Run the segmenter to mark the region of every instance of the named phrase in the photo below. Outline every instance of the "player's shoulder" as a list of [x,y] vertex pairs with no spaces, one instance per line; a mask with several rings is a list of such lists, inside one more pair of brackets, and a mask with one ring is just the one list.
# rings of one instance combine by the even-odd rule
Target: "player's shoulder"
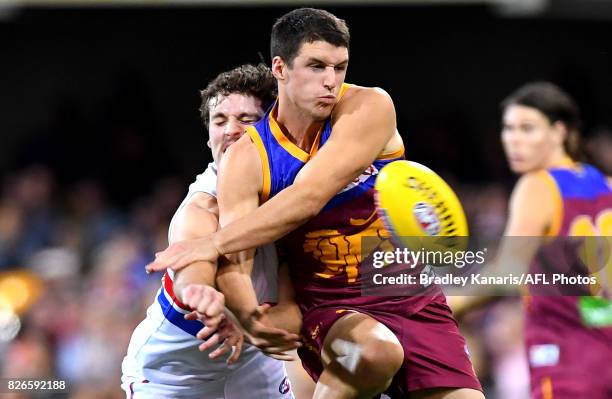
[[520,176],[517,182],[516,187],[517,189],[530,190],[549,190],[552,188],[550,183],[554,182],[553,181],[549,171],[544,169],[540,169],[542,170],[532,171],[524,174]]
[[517,201],[524,205],[526,204],[530,204],[542,203],[543,205],[550,202],[558,193],[558,188],[557,188],[553,178],[547,170],[539,170],[537,171],[529,172],[522,175],[518,180],[513,191],[512,196],[513,202]]
[[361,105],[365,102],[366,103],[382,105],[393,105],[391,97],[386,91],[378,87],[368,87],[351,84],[346,86],[347,87],[337,105],[340,107],[348,105]]
[[364,115],[371,119],[381,117],[385,120],[391,120],[395,121],[395,110],[393,102],[388,93],[379,88],[359,86],[357,85],[348,85],[335,107],[332,113],[332,124],[346,116],[359,118],[363,118]]
[[394,106],[390,95],[382,89],[373,87],[367,87],[350,84],[344,89],[341,97],[335,107],[333,113],[335,117],[357,111],[372,112],[387,112],[394,111]]
[[252,162],[257,161],[258,153],[256,145],[248,134],[245,134],[225,150],[221,164],[221,169],[226,168],[228,164],[237,165],[244,165]]
[[256,145],[248,134],[244,134],[242,137],[228,147],[223,156],[219,170],[219,180],[218,187],[225,186],[231,181],[232,187],[240,186],[244,189],[258,184],[261,185],[263,180],[263,173],[262,168],[264,161],[264,157]]

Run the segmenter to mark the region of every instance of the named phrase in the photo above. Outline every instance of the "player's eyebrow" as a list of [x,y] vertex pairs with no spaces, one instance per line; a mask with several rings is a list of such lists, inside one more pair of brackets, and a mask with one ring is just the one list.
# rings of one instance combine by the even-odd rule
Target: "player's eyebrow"
[[[239,119],[247,117],[251,117],[256,119],[259,120],[264,115],[260,113],[241,112],[237,117]],[[229,118],[227,117],[229,116],[222,112],[216,112],[211,115],[211,119],[222,118]]]
[[[324,61],[314,57],[309,57],[307,63],[310,64],[315,63],[319,64],[328,65],[328,63]],[[348,58],[334,65],[335,66],[343,66],[347,64],[348,62]]]
[[211,119],[228,117],[222,112],[216,112],[211,115]]
[[244,112],[238,115],[239,118],[248,117],[253,117],[259,119],[262,117],[262,114],[258,113],[254,113]]

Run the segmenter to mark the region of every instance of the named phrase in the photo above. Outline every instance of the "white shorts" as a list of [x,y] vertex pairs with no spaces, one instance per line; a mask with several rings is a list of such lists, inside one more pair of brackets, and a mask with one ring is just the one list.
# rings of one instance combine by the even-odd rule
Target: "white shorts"
[[[188,312],[173,299],[172,286],[164,279],[164,284],[157,293],[155,302],[148,308],[146,317],[134,331],[122,367],[122,387],[128,398],[208,398],[215,399],[270,398],[287,399],[293,397],[283,362],[267,357],[253,347],[246,344],[237,363],[228,366],[225,361],[230,354],[221,359],[211,360],[207,356],[214,348],[206,352],[200,352],[197,347],[203,342],[194,337],[204,325],[198,321],[188,321],[183,318]],[[275,303],[277,295],[277,275],[278,263],[274,244],[258,248],[255,258],[252,279],[259,302]],[[189,188],[189,192],[177,211],[181,210],[195,193],[201,192],[216,196],[216,168],[211,164]]]
[[[150,398],[193,398],[220,399],[267,398],[291,399],[293,396],[283,362],[267,357],[251,345],[245,345],[237,363],[229,366],[225,362],[229,354],[222,358],[214,360],[207,358],[210,351],[200,352],[197,347],[203,342],[187,331],[197,331],[204,326],[198,321],[186,323],[180,321],[184,313],[168,302],[168,295],[162,287],[158,292],[156,302],[149,307],[146,319],[141,322],[132,335],[127,354],[122,365],[122,388],[126,393],[127,398],[141,399]],[[198,326],[188,323],[199,323]]]

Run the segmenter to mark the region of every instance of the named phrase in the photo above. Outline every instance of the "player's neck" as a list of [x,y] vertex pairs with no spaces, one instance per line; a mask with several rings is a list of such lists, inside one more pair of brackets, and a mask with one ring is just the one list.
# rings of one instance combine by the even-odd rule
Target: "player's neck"
[[570,167],[575,166],[575,161],[571,159],[567,153],[563,149],[559,149],[552,154],[551,155],[547,162],[546,168]]
[[303,150],[310,151],[312,145],[324,121],[315,120],[308,114],[301,110],[294,104],[287,100],[283,102],[283,98],[279,96],[279,100],[277,106],[273,115],[286,137]]

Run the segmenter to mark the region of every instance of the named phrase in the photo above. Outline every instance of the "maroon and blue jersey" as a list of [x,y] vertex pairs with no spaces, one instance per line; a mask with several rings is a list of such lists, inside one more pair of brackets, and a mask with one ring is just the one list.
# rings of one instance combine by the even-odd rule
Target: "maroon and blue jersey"
[[[391,293],[385,289],[376,291],[368,281],[373,271],[369,255],[376,249],[392,250],[391,237],[376,209],[374,184],[379,171],[390,162],[404,158],[404,147],[395,152],[379,154],[369,167],[333,197],[316,216],[281,240],[281,249],[288,264],[297,302],[303,314],[302,334],[304,347],[297,349],[305,369],[316,382],[322,372],[321,349],[330,327],[348,312],[360,312],[385,325],[400,340],[405,356],[401,371],[397,373],[389,389],[389,396],[406,397],[409,391],[452,386],[481,389],[474,373],[456,324],[441,292],[428,295],[406,295],[407,289],[401,288]],[[263,119],[246,131],[259,150],[264,176],[261,202],[267,200],[292,184],[302,168],[323,147],[333,134],[330,119],[326,120],[316,136],[310,153],[303,151],[287,138],[276,121],[275,106]],[[393,264],[385,267],[400,273],[405,265]],[[345,84],[340,91],[339,102],[349,86]],[[342,156],[351,157],[349,152]]]
[[[595,250],[596,239],[590,237],[612,237],[612,191],[605,176],[595,168],[586,164],[578,164],[570,167],[554,168],[542,172],[542,177],[549,184],[555,193],[555,217],[548,230],[546,240],[539,250],[531,265],[531,271],[535,273],[562,273],[571,276],[595,276],[605,279],[607,259],[587,252]],[[577,305],[578,297],[588,295],[610,295],[604,288],[607,284],[592,284],[560,285],[547,292],[543,291],[541,296],[536,289],[528,304],[528,312],[541,316],[562,317],[580,325],[580,317]]]
[[[610,238],[612,234],[612,191],[606,177],[598,169],[586,164],[567,164],[569,165],[540,172],[556,194],[555,203],[555,216],[547,234],[547,238],[532,261],[530,272],[551,275],[556,273],[574,277],[597,277],[597,284],[560,285],[545,287],[530,287],[531,295],[526,298],[525,336],[530,366],[533,399],[558,399],[585,397],[594,398],[612,398],[612,367],[609,362],[612,357],[612,325],[610,318],[611,305],[609,288],[610,268]],[[601,252],[602,248],[598,243],[608,244],[607,254]]]
[[[389,297],[363,296],[364,281],[361,277],[362,255],[362,238],[367,237],[378,237],[381,241],[388,240],[390,235],[376,209],[374,183],[380,169],[390,162],[404,158],[404,148],[395,152],[382,154],[359,176],[331,199],[318,215],[285,237],[280,243],[288,264],[298,303],[303,313],[317,306],[333,304],[349,308],[386,307],[390,311],[400,307],[402,314],[416,312],[432,299],[424,296],[392,301]],[[327,141],[333,133],[330,119],[326,120],[316,136],[312,149],[309,153],[296,146],[285,135],[276,120],[276,105],[267,113],[263,119],[247,131],[259,151],[264,173],[261,201],[265,201],[292,184],[301,169]],[[344,84],[339,95],[339,101],[350,85]]]

